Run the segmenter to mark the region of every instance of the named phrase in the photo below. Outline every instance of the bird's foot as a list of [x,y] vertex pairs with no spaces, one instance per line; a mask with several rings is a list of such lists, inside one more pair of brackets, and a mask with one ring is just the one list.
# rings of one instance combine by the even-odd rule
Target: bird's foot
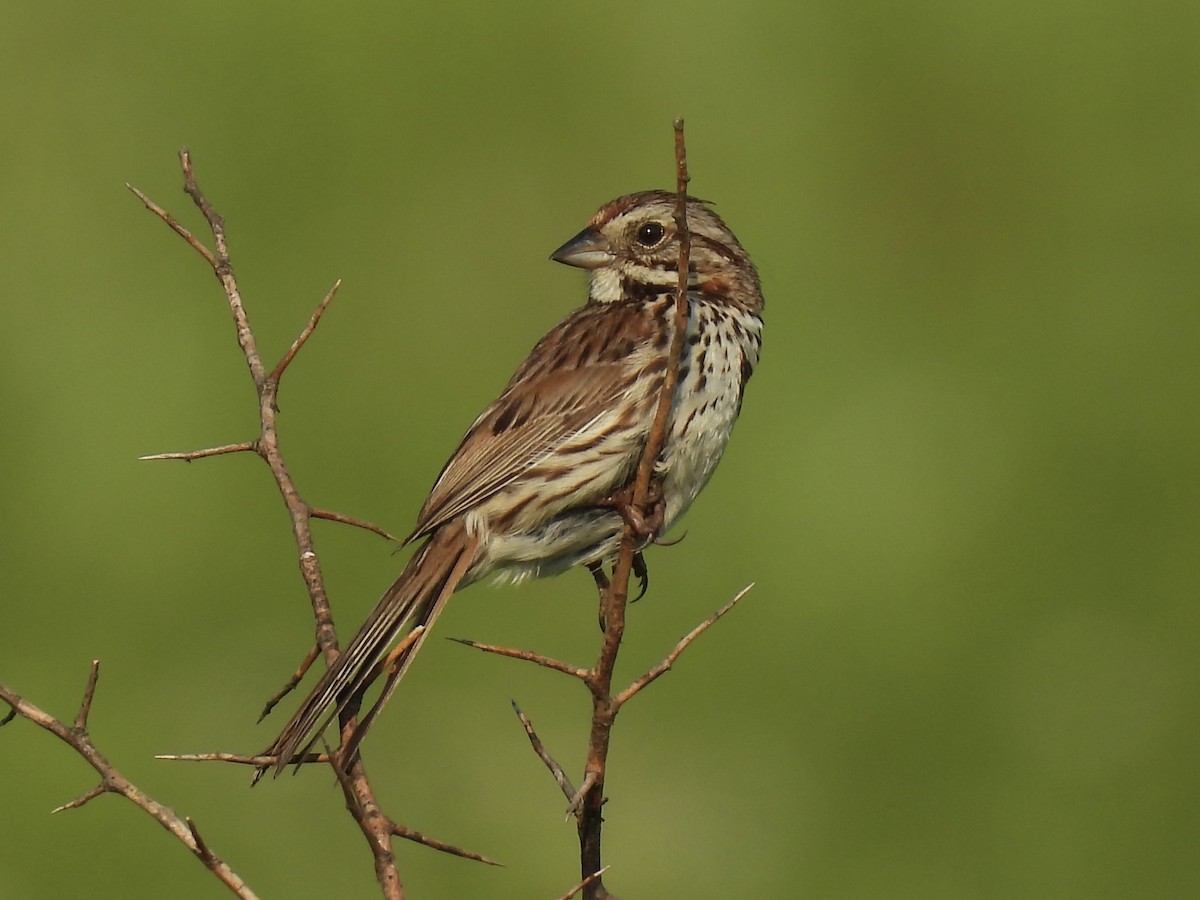
[[633,503],[634,485],[629,484],[619,489],[599,504],[611,508],[621,516],[626,525],[632,529],[640,550],[655,540],[665,523],[665,500],[661,482],[653,478],[649,484],[645,502],[640,508]]

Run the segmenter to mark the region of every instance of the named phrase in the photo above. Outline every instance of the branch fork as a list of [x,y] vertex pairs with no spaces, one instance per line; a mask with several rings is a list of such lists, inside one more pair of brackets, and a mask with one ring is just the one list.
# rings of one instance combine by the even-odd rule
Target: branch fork
[[99,660],[93,660],[79,709],[71,725],[61,721],[4,685],[0,683],[0,698],[10,706],[10,712],[0,722],[1,726],[19,716],[46,730],[68,745],[93,768],[100,777],[99,784],[74,799],[55,808],[52,814],[79,808],[102,795],[109,793],[121,795],[154,819],[189,849],[211,873],[236,895],[244,900],[256,900],[257,896],[238,874],[203,842],[196,824],[189,818],[181,817],[168,807],[152,798],[128,779],[99,751],[88,732],[88,721],[99,678]]

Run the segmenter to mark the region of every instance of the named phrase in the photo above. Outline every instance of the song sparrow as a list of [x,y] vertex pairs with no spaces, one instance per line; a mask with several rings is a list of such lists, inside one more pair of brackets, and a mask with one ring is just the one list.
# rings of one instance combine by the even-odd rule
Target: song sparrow
[[[510,581],[556,574],[576,565],[598,566],[615,559],[624,527],[623,515],[608,501],[632,479],[654,418],[672,334],[680,248],[674,219],[675,195],[651,191],[623,196],[601,207],[585,229],[553,253],[552,260],[590,270],[589,301],[541,338],[500,395],[475,421],[439,476],[408,540],[427,539],[265,754],[274,757],[277,772],[306,749],[340,710],[361,701],[363,692],[386,669],[389,673],[380,697],[342,749],[340,759],[349,764],[363,735],[411,662],[452,592],[494,573]],[[687,219],[690,237],[689,315],[669,424],[654,475],[661,488],[661,532],[685,511],[712,475],[740,410],[744,388],[760,356],[762,298],[757,270],[735,236],[704,202],[688,198]],[[406,644],[401,638],[419,624],[426,628]]]

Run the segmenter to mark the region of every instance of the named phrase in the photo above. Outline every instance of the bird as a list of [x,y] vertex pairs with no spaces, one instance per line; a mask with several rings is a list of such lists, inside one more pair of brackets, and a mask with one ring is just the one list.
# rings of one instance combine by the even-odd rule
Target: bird
[[[581,231],[553,252],[550,259],[589,272],[588,300],[540,339],[500,394],[473,422],[436,480],[405,543],[423,541],[401,573],[260,758],[269,757],[276,774],[305,755],[339,712],[357,708],[372,683],[388,672],[379,697],[341,747],[337,759],[348,768],[374,718],[397,686],[453,592],[488,577],[516,583],[585,565],[597,574],[617,556],[629,513],[612,499],[630,487],[649,436],[665,376],[674,329],[681,241],[675,218],[677,195],[652,189],[619,197],[601,206]],[[667,427],[652,474],[660,501],[648,539],[664,533],[686,511],[714,472],[741,409],[746,385],[759,360],[764,302],[758,272],[745,249],[708,202],[688,196],[685,209],[690,244],[687,321]]]

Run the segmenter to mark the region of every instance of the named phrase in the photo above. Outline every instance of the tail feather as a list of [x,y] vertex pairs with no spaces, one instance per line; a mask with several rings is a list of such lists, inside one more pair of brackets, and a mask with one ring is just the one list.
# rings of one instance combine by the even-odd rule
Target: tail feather
[[391,661],[390,673],[380,696],[349,738],[338,757],[347,764],[352,760],[362,737],[408,668],[450,595],[454,592],[474,560],[478,539],[468,537],[460,523],[449,523],[438,530],[414,556],[331,667],[324,674],[273,743],[263,754],[275,757],[274,769],[277,776],[295,757],[304,755],[332,721],[352,703],[360,701],[364,692],[376,678],[393,645],[414,628],[425,626],[420,635]]

